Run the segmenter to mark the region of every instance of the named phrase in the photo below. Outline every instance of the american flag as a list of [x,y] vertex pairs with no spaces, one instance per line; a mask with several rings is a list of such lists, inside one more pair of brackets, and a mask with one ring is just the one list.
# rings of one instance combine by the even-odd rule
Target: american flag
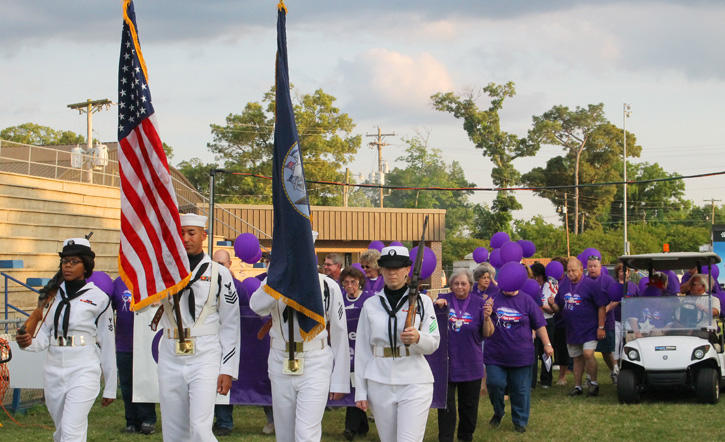
[[119,270],[122,278],[132,293],[132,309],[136,310],[181,290],[188,282],[190,277],[188,257],[183,246],[178,206],[161,140],[158,134],[152,102],[147,80],[147,73],[138,38],[134,8],[132,0],[124,0],[124,17],[119,68],[118,126],[120,178],[121,182],[121,238],[119,258]]

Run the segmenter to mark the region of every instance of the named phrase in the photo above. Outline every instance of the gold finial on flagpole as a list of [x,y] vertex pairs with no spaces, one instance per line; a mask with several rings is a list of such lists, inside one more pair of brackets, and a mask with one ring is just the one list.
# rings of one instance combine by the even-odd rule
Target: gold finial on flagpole
[[284,0],[280,0],[280,1],[277,6],[278,10],[279,11],[284,10],[284,11],[286,15],[288,11],[285,4],[284,5]]

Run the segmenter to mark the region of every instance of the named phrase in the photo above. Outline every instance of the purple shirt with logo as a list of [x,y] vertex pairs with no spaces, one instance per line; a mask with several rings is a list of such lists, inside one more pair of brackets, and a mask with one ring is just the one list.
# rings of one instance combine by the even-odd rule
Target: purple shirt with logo
[[[598,277],[594,278],[590,278],[597,282],[601,288],[603,292],[605,297],[611,302],[619,302],[609,298],[608,291],[609,287],[615,283],[614,279],[606,273],[602,272]],[[606,313],[605,322],[605,331],[615,331],[615,314],[613,309]]]
[[481,297],[470,292],[466,299],[460,300],[452,293],[439,294],[439,299],[447,300],[448,318],[448,347],[449,369],[449,382],[464,382],[482,379],[484,374],[483,355],[481,344],[483,339],[482,333],[484,318],[483,308],[486,301]]
[[547,325],[541,310],[532,297],[520,291],[516,296],[508,296],[502,293],[494,298],[492,318],[495,328],[494,333],[485,340],[484,363],[506,367],[521,367],[533,365],[534,359],[534,346],[531,331]]
[[111,304],[116,313],[116,328],[115,332],[116,350],[118,352],[129,353],[133,352],[133,342],[134,314],[131,310],[131,299],[132,295],[121,278],[117,277],[114,281],[113,286],[113,292],[111,295]]
[[608,297],[603,293],[598,283],[589,277],[583,276],[578,283],[573,284],[569,278],[565,278],[560,284],[555,301],[559,308],[563,313],[566,330],[566,343],[577,345],[597,340],[598,320],[598,308],[609,303]]
[[354,359],[355,341],[357,327],[360,313],[364,303],[367,299],[371,298],[375,294],[364,291],[356,298],[354,299],[349,298],[346,291],[343,290],[343,299],[347,321],[349,346],[350,350],[350,368],[351,372],[354,372]]

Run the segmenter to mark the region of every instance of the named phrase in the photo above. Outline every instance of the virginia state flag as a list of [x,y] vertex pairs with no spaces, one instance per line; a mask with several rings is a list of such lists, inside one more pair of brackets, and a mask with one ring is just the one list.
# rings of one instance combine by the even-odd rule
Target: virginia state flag
[[272,244],[272,254],[265,291],[277,299],[282,299],[284,303],[302,314],[297,315],[301,336],[308,341],[324,329],[325,325],[322,299],[312,235],[309,204],[305,180],[302,155],[298,141],[298,136],[290,93],[286,39],[286,7],[281,1],[278,7],[278,30],[276,66],[276,98],[273,164],[273,196],[274,226]]

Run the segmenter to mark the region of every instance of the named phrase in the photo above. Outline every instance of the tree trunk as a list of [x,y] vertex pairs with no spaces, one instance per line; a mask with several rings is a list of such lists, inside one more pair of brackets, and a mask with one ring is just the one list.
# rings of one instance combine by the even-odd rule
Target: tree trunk
[[576,151],[575,174],[575,196],[574,219],[574,234],[578,235],[579,204],[579,167],[580,157],[583,145]]

